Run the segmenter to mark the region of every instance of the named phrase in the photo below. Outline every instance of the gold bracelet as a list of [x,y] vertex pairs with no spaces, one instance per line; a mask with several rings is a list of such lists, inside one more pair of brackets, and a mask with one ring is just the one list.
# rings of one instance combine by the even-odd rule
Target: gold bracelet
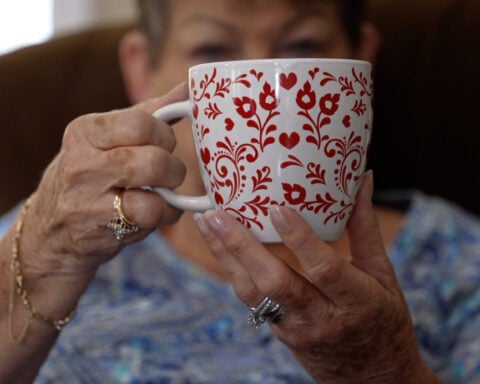
[[[76,310],[69,311],[71,312],[62,319],[56,320],[51,319],[38,312],[32,305],[27,292],[24,286],[25,280],[22,274],[21,266],[19,257],[20,245],[20,239],[23,227],[24,219],[31,202],[31,198],[29,198],[22,208],[20,215],[16,224],[15,232],[11,252],[11,260],[12,282],[9,304],[9,326],[10,338],[15,342],[21,342],[26,334],[29,326],[34,319],[59,331],[73,319]],[[19,336],[15,338],[13,330],[13,317],[15,297],[14,292],[19,296],[23,304],[30,314]]]

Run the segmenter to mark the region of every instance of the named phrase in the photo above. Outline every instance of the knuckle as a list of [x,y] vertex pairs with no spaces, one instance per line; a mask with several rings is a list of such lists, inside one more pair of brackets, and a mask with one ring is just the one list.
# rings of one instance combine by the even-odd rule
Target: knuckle
[[169,125],[160,121],[155,121],[156,126],[155,127],[157,133],[158,131],[158,145],[164,148],[171,153],[175,149],[177,142],[172,127]]
[[147,229],[152,229],[159,225],[163,217],[163,211],[164,209],[161,204],[154,204],[157,200],[153,192],[140,191],[135,190],[131,193],[127,190],[123,197],[123,207],[124,215],[131,220],[136,223],[142,228]]
[[65,148],[75,148],[78,144],[80,136],[84,131],[86,126],[90,125],[92,123],[94,114],[90,114],[88,115],[84,115],[76,118],[69,123],[64,131],[62,141],[62,146]]
[[152,180],[156,181],[156,184],[163,187],[172,188],[179,186],[182,182],[186,173],[186,169],[184,165],[180,160],[164,150],[160,150],[157,148],[151,148],[151,150],[145,152],[146,159],[145,164],[146,165],[145,170],[147,176]]
[[241,236],[236,232],[229,232],[229,234],[224,238],[224,242],[226,247],[232,255],[236,258],[249,251],[249,242],[247,241]]
[[128,185],[129,181],[133,178],[136,172],[135,163],[133,160],[135,155],[134,151],[131,148],[123,147],[113,149],[106,153],[106,161],[108,165],[108,169],[111,170],[110,176],[114,179],[119,186],[124,186]]
[[208,246],[213,255],[217,256],[218,257],[227,251],[224,245],[220,240],[213,236],[210,236],[206,238],[206,242],[208,243]]
[[294,252],[296,252],[307,247],[313,238],[313,234],[311,230],[307,227],[300,227],[290,232],[287,238],[285,238],[285,242],[290,249]]
[[342,276],[345,272],[344,263],[339,259],[335,257],[328,257],[321,262],[315,265],[308,268],[307,274],[315,280],[320,285],[325,288],[331,286],[340,281]]
[[62,156],[59,157],[59,162],[58,166],[56,170],[55,178],[60,184],[62,193],[68,193],[73,190],[77,189],[78,185],[86,182],[90,178],[92,171],[89,167],[88,163],[79,162],[76,158],[74,154],[73,158],[70,153],[66,156],[65,151]]
[[268,278],[259,281],[257,284],[259,288],[265,295],[270,296],[277,299],[281,301],[282,298],[291,296],[293,291],[291,287],[292,283],[287,273],[283,271],[278,268],[274,268],[269,271]]
[[155,119],[153,117],[146,113],[138,109],[130,109],[130,110],[123,112],[125,115],[123,118],[125,126],[128,127],[127,133],[131,142],[138,143],[146,143],[150,141],[152,137]]
[[142,172],[146,178],[150,180],[154,180],[158,178],[162,179],[167,172],[168,166],[168,159],[166,154],[162,151],[157,150],[151,147],[147,147],[142,150],[142,155],[143,159],[142,164]]

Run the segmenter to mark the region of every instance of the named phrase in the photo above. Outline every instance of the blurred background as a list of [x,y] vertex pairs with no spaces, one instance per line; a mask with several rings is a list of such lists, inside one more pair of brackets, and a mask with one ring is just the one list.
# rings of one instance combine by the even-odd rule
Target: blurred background
[[[480,107],[480,0],[368,0],[369,16],[383,34],[383,44],[374,70],[376,102],[374,128],[369,167],[374,168],[376,190],[397,189],[416,189],[446,198],[480,215]],[[0,214],[33,191],[45,167],[58,150],[64,130],[68,123],[81,114],[124,108],[130,104],[125,91],[118,59],[118,43],[136,17],[134,0],[0,0]]]
[[0,0],[0,55],[27,45],[40,43],[54,36],[58,36],[94,26],[127,23],[135,18],[135,8],[132,0],[14,0]]

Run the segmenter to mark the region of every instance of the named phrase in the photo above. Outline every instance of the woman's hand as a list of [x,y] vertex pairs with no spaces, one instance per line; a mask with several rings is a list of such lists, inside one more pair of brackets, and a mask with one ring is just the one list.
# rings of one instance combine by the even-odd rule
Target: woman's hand
[[174,188],[183,182],[186,167],[172,152],[176,144],[175,137],[169,125],[154,118],[151,113],[162,106],[187,99],[187,86],[181,85],[165,96],[128,109],[99,114],[86,115],[75,120],[66,129],[60,151],[48,167],[30,201],[30,207],[24,218],[22,235],[15,241],[15,226],[11,227],[7,234],[0,240],[0,264],[7,267],[0,269],[0,337],[5,345],[0,350],[0,382],[28,383],[32,381],[58,334],[57,330],[39,321],[32,321],[32,313],[9,285],[12,280],[10,267],[13,243],[18,244],[18,255],[23,283],[29,302],[42,316],[59,321],[72,311],[93,277],[99,265],[113,257],[122,246],[108,225],[114,215],[113,201],[118,192],[128,187],[123,194],[122,211],[126,218],[138,226],[138,232],[129,235],[122,241],[126,244],[141,240],[160,225],[175,222],[182,212],[168,205],[158,193],[142,188],[147,186]]
[[[171,91],[168,95],[128,109],[99,114],[86,115],[75,120],[66,128],[60,152],[47,169],[34,196],[25,221],[25,228],[22,237],[22,263],[27,264],[27,268],[43,273],[78,274],[94,272],[99,265],[113,256],[121,248],[112,231],[107,226],[113,215],[113,203],[116,193],[128,186],[122,197],[122,210],[126,218],[138,225],[139,231],[128,236],[123,243],[128,244],[142,239],[161,224],[174,223],[179,217],[181,212],[167,204],[159,194],[142,188],[146,186],[173,188],[181,184],[185,175],[185,165],[171,153],[176,144],[175,137],[170,126],[166,123],[155,119],[151,114],[161,106],[186,99],[188,92],[186,86],[182,85]],[[27,257],[29,250],[34,250],[35,259]]]
[[367,173],[363,180],[356,207],[348,226],[351,255],[350,261],[336,254],[332,247],[318,238],[298,215],[289,209],[278,207],[271,210],[271,218],[286,247],[298,258],[303,271],[299,274],[259,243],[246,228],[225,213],[213,212],[196,216],[197,223],[210,249],[226,270],[239,298],[250,307],[257,306],[266,295],[279,303],[287,310],[286,316],[279,322],[271,325],[275,335],[291,349],[299,361],[313,377],[322,383],[431,383],[437,381],[420,357],[413,328],[407,307],[390,262],[385,251],[371,203],[373,184],[371,173]]

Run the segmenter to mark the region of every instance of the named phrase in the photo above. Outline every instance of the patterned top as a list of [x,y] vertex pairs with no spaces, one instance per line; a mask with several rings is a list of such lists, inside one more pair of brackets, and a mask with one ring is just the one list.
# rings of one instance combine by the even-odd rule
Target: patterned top
[[[287,348],[274,338],[268,325],[256,330],[247,325],[248,309],[235,296],[231,288],[177,255],[157,233],[141,243],[128,247],[115,259],[100,269],[95,280],[81,301],[76,319],[65,328],[35,383],[103,383],[312,383],[311,379],[296,362]],[[407,212],[405,225],[390,253],[411,310],[423,356],[431,367],[448,383],[474,384],[480,381],[480,221],[445,201],[415,193]],[[14,212],[0,221],[0,235],[15,216]]]

